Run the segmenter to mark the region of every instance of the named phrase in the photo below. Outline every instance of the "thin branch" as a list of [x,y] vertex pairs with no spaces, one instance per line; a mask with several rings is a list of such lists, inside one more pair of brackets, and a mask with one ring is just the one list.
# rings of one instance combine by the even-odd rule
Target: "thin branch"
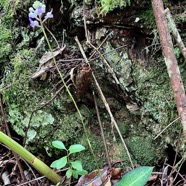
[[[182,176],[184,175],[181,175],[179,171],[174,167],[166,163],[164,164],[170,167],[175,170],[176,173],[183,179],[184,183],[186,183],[186,179]],[[175,181],[175,180],[174,179],[174,181]]]
[[23,142],[23,146],[25,146],[27,138],[29,127],[30,129],[31,123],[31,122],[33,115],[36,111],[40,110],[45,107],[53,101],[64,88],[64,86],[62,86],[54,95],[52,98],[45,103],[39,107],[33,110],[31,113],[28,124],[26,129],[24,138]]
[[175,39],[182,54],[186,61],[186,48],[177,29],[176,25],[172,16],[168,7],[164,12],[169,22],[172,32],[173,35]]
[[154,139],[154,140],[158,138],[164,131],[178,120],[181,118],[179,117],[177,118],[170,123],[157,135]]
[[[98,47],[97,50],[99,50],[104,43],[105,43],[108,38],[112,33],[113,32],[110,32],[101,43]],[[94,53],[88,58],[90,59],[95,55],[96,51],[92,52]],[[104,55],[103,53],[102,55]],[[90,42],[90,41],[89,40],[89,42]]]
[[[179,136],[176,148],[176,153],[174,159],[173,165],[172,166],[174,167],[176,163],[177,158],[179,150],[181,139],[182,130],[180,130]],[[174,172],[173,169],[172,169],[169,175],[169,179],[171,177]]]
[[120,83],[117,77],[116,76],[115,72],[114,71],[110,66],[105,58],[100,52],[97,48],[88,41],[87,42],[93,49],[94,47],[94,51],[95,49],[100,56],[103,61],[108,68],[116,83],[119,85]]
[[[95,84],[97,88],[101,98],[104,104],[106,109],[110,116],[111,120],[111,125],[114,125],[120,137],[126,151],[128,157],[131,164],[132,168],[134,168],[134,166],[129,152],[125,142],[120,131],[118,126],[110,109],[108,102],[107,102],[105,97],[101,89],[93,72],[92,71],[92,76],[94,80]],[[79,41],[76,35],[75,40],[77,43],[79,47],[81,53],[84,58],[86,63],[89,64],[89,62],[87,58]]]
[[[97,48],[93,45],[92,45],[88,36],[88,32],[86,23],[86,19],[85,8],[84,6],[83,11],[84,17],[83,15],[84,22],[85,36],[86,36],[87,44],[91,46],[93,49],[94,47],[95,52],[96,50],[97,52],[100,56],[103,61],[110,71],[110,72],[115,80],[115,81],[118,85],[120,84],[118,78],[117,78],[115,73],[114,71],[110,66],[104,56],[100,53],[99,49],[107,39],[109,35],[107,36],[98,48]],[[94,52],[92,56],[91,57],[96,53]]]
[[98,121],[100,128],[101,134],[103,141],[106,154],[108,165],[111,171],[112,166],[111,165],[110,156],[109,155],[107,146],[103,130],[103,128],[100,116],[99,110],[97,104],[95,93],[93,91],[94,102],[97,115]]

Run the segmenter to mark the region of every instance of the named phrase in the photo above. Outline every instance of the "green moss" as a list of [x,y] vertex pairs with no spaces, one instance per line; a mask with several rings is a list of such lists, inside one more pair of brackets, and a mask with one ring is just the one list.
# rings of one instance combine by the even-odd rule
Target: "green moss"
[[156,163],[157,159],[157,152],[155,144],[151,139],[147,137],[147,138],[135,136],[130,139],[127,140],[127,144],[130,152],[135,163],[142,165],[154,165]]
[[[7,87],[4,85],[9,85],[8,88],[2,88],[1,90],[3,94],[4,101],[7,106],[8,119],[12,126],[15,131],[19,134],[24,137],[25,135],[25,129],[27,128],[32,111],[39,107],[52,98],[51,94],[55,94],[56,88],[53,82],[49,79],[45,82],[34,81],[30,78],[32,73],[34,72],[38,65],[37,66],[38,61],[34,54],[34,50],[25,50],[18,51],[14,57],[11,61],[12,65],[11,73],[5,74],[2,82],[1,87]],[[32,118],[28,132],[27,145],[34,144],[34,149],[32,148],[33,151],[41,147],[46,149],[50,155],[51,151],[47,150],[51,147],[51,141],[58,139],[69,144],[73,144],[77,139],[79,135],[83,133],[82,123],[77,112],[76,112],[71,100],[66,92],[62,92],[61,96],[55,99],[49,106],[35,112]],[[84,118],[86,125],[90,117],[90,113],[86,106],[81,106],[80,110]],[[53,93],[50,92],[50,88],[53,89]]]
[[[184,24],[186,20],[186,16],[183,12],[182,14],[178,14],[174,16],[174,19],[176,20],[174,20],[176,24]],[[186,7],[185,8],[186,10]]]
[[144,27],[151,29],[156,28],[155,17],[154,16],[153,9],[151,8],[145,11],[142,11],[141,15],[140,16],[141,19],[144,23]]
[[[50,100],[53,94],[59,89],[55,87],[55,84],[50,78],[45,81],[33,81],[31,78],[32,73],[37,69],[38,65],[38,60],[35,55],[35,51],[31,49],[24,49],[19,51],[12,57],[11,62],[12,66],[9,70],[5,71],[4,77],[1,84],[1,91],[3,95],[3,99],[6,105],[7,105],[6,110],[8,120],[11,124],[12,128],[20,135],[24,137],[25,135],[25,131],[29,123],[30,117],[33,110],[40,107],[49,100]],[[83,134],[83,129],[81,121],[77,112],[76,112],[71,100],[66,92],[61,92],[61,96],[57,98],[48,105],[34,113],[32,118],[28,132],[27,139],[27,144],[28,148],[33,152],[41,152],[44,148],[50,156],[53,154],[51,146],[53,140],[57,139],[62,141],[70,145],[75,143],[79,136]],[[81,106],[80,110],[84,118],[86,125],[90,117],[90,113],[86,106]]]
[[[109,53],[106,55],[105,56],[106,60],[111,64],[111,68],[113,68],[114,72],[115,72],[121,87],[123,90],[127,89],[127,85],[128,86],[132,83],[131,72],[131,67],[132,63],[128,56],[127,52],[125,52],[113,51],[112,50],[114,49],[109,42],[106,42],[105,46],[104,44],[105,53]],[[106,69],[109,71],[110,73],[110,69]],[[110,52],[108,51],[112,51]]]
[[[3,7],[1,7],[5,13],[0,19],[0,70],[4,67],[5,63],[7,63],[9,59],[9,55],[10,57],[12,46],[11,48],[12,38],[11,34],[12,18],[12,11],[10,8],[8,11],[9,2],[7,1],[2,1],[0,5]],[[3,68],[2,70],[4,70]]]
[[0,64],[4,58],[5,60],[10,53],[11,51],[11,46],[10,42],[11,36],[11,31],[2,25],[0,25],[0,57],[1,61]]
[[[134,164],[147,165],[154,165],[158,159],[157,158],[157,152],[156,147],[154,143],[151,138],[147,138],[136,136],[135,137],[127,138],[129,139],[125,140],[133,162]],[[123,144],[119,143],[112,147],[111,155],[113,160],[120,159],[124,160],[123,166],[130,166],[130,163],[127,155],[125,150],[124,149]]]
[[99,0],[100,5],[100,9],[101,13],[99,14],[106,14],[111,11],[117,8],[122,8],[128,6],[126,5],[130,5],[131,1],[129,0],[114,0],[116,1],[110,0]]
[[[151,134],[152,137],[156,137],[168,124],[178,117],[176,106],[172,89],[170,84],[170,80],[167,71],[164,60],[159,58],[148,68],[141,68],[139,64],[134,65],[133,74],[134,80],[137,85],[138,89],[137,89],[136,93],[143,104],[140,109],[141,115],[141,120],[137,125],[136,123],[138,132],[143,131],[143,133],[147,135]],[[176,144],[176,137],[179,133],[181,125],[175,122],[175,124],[166,129],[166,131],[158,138],[166,144],[167,143]],[[185,74],[183,74],[183,78],[185,78]],[[157,143],[156,139],[153,143]]]
[[142,115],[146,116],[150,114],[152,115],[154,120],[155,120],[159,123],[163,122],[167,122],[171,120],[173,116],[171,117],[169,110],[174,110],[175,106],[174,99],[169,82],[169,78],[164,63],[159,61],[147,70],[140,67],[140,65],[134,65],[133,71],[133,75],[135,83],[136,83],[138,88],[136,92],[136,93],[142,101],[144,103],[141,109],[142,113]]
[[[90,171],[97,169],[96,164],[89,148],[86,140],[85,135],[81,135],[80,137],[79,135],[79,143],[86,147],[86,150],[76,154],[74,157],[74,159],[78,159],[81,160],[84,169]],[[89,132],[89,139],[91,143],[92,148],[94,151],[96,157],[97,163],[98,161],[99,168],[102,168],[107,162],[105,154],[105,152],[102,139],[100,135],[98,136],[94,134],[90,131]]]

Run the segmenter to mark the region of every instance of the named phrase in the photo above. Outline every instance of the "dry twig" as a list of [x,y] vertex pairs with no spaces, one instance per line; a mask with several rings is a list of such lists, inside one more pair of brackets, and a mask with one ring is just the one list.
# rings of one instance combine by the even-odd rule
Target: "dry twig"
[[112,168],[110,158],[108,151],[108,150],[104,134],[103,129],[103,128],[100,116],[99,110],[97,104],[95,93],[93,91],[94,102],[97,115],[99,126],[100,126],[101,134],[103,141],[106,154],[108,165],[110,169]]
[[170,24],[171,30],[172,28],[172,33],[176,41],[181,52],[185,59],[186,61],[186,48],[177,29],[176,25],[172,16],[168,7],[164,12]]
[[[129,152],[125,142],[120,131],[118,126],[112,113],[109,106],[108,102],[107,102],[105,97],[97,80],[93,72],[92,71],[92,76],[94,81],[99,93],[102,100],[109,115],[110,115],[111,121],[111,125],[115,126],[116,129],[124,146],[124,148],[126,151],[128,157],[131,164],[132,168],[134,168],[134,166]],[[86,63],[89,64],[89,62],[87,58],[79,41],[77,37],[75,37],[75,41],[76,41],[79,47],[80,51],[82,55],[85,60]]]
[[27,138],[28,131],[30,127],[32,118],[34,113],[39,110],[40,110],[52,102],[64,88],[64,86],[63,86],[53,95],[55,96],[51,96],[53,97],[45,103],[43,104],[39,107],[33,110],[31,113],[27,127],[25,132],[25,136],[23,142],[23,146],[25,146]]
[[178,120],[181,118],[179,117],[177,118],[170,123],[157,135],[156,136],[154,139],[155,140],[156,139],[168,128]]

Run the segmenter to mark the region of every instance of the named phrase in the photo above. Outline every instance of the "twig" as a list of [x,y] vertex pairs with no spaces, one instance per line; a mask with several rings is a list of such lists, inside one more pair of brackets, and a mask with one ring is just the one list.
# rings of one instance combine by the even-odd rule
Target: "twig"
[[170,26],[172,30],[172,33],[175,39],[182,54],[186,61],[186,48],[177,29],[176,25],[172,16],[170,12],[169,8],[166,8],[164,12],[169,22]]
[[[115,51],[122,48],[126,47],[128,45],[123,45],[121,46],[116,48],[102,54],[103,56]],[[93,61],[99,58],[100,58],[100,56],[93,58],[92,59],[92,54],[89,58],[89,62]],[[99,45],[98,48],[99,50]],[[100,46],[101,46],[101,45],[100,44]],[[95,50],[95,52],[96,52],[96,51]],[[93,54],[94,54],[94,53],[93,52]]]
[[[32,173],[35,179],[37,178],[37,177],[34,172],[32,168],[27,162],[27,160],[26,162],[23,158],[22,161],[24,161],[24,162]],[[36,181],[38,185],[40,185],[37,179]]]
[[[177,165],[173,167],[173,169],[178,171],[176,171],[177,173],[173,181],[174,183],[175,181],[176,180],[178,175],[179,175],[179,172],[182,166],[185,161],[185,160],[184,156],[177,164]],[[174,167],[178,167],[178,170],[176,168]]]
[[57,97],[59,93],[63,90],[64,86],[62,86],[54,95],[52,98],[45,103],[39,107],[33,110],[31,113],[28,124],[26,129],[24,138],[23,142],[23,146],[25,146],[27,138],[28,131],[31,125],[31,121],[34,113],[39,110],[40,110],[49,104]]
[[105,58],[100,52],[97,48],[88,41],[87,42],[93,49],[94,47],[94,51],[95,49],[100,56],[103,61],[108,68],[116,83],[119,85],[120,83],[117,77],[116,76],[115,72],[114,71],[110,66]]
[[[18,185],[16,186],[21,186],[25,185],[29,183],[31,183],[38,180],[45,178],[47,177],[45,176],[41,176],[39,177],[34,179]],[[56,173],[63,172],[65,172],[69,169],[66,168],[61,170],[56,171]]]
[[[180,144],[181,140],[180,141],[181,138],[182,130],[180,130],[179,136],[176,149],[176,153],[174,159],[173,166],[172,164],[173,168],[175,166],[178,154]],[[169,175],[169,179],[171,177],[173,173],[173,169],[172,169]]]
[[[93,49],[94,47],[95,52],[96,50],[98,54],[99,54],[103,61],[110,71],[110,72],[115,80],[115,81],[118,85],[120,84],[118,78],[116,76],[114,71],[110,66],[107,61],[104,57],[99,51],[99,49],[103,44],[105,42],[109,35],[107,36],[98,48],[97,48],[93,45],[92,45],[88,36],[88,32],[86,22],[85,6],[84,8],[85,5],[83,5],[83,13],[84,25],[86,40],[87,44],[89,44]],[[94,56],[94,53],[93,54]]]
[[163,167],[163,172],[161,182],[161,186],[165,185],[164,184],[164,182],[167,178],[168,167],[167,165],[164,169]]
[[[95,76],[93,72],[92,71],[92,76],[96,85],[97,88],[99,92],[101,98],[104,104],[106,109],[110,116],[111,120],[111,125],[114,125],[120,137],[126,151],[128,157],[131,164],[132,168],[134,168],[134,166],[129,152],[124,140],[117,124],[111,111],[109,106],[103,93]],[[86,63],[89,64],[89,62],[87,58],[79,41],[76,35],[75,40],[77,43],[79,47],[81,53],[84,58]]]
[[106,154],[108,165],[111,171],[112,166],[111,168],[111,165],[110,156],[109,155],[107,146],[103,130],[102,123],[100,117],[99,109],[98,108],[95,94],[93,91],[94,102],[97,115],[99,126],[100,126],[101,134],[103,141]]
[[[186,179],[182,176],[176,168],[166,163],[164,164],[170,167],[175,170],[175,173],[176,171],[178,175],[183,179],[184,183],[186,183]],[[174,181],[175,181],[175,180],[174,179]]]
[[165,130],[173,124],[179,119],[181,118],[179,117],[177,118],[170,123],[157,135],[154,139],[154,140],[158,138]]
[[[113,32],[110,32],[101,43],[98,47],[97,49],[99,50],[101,47],[112,33]],[[90,59],[95,55],[96,51],[92,52],[94,53],[88,58]],[[89,40],[89,42],[90,42],[90,41]],[[102,53],[102,55],[103,55],[103,54]]]

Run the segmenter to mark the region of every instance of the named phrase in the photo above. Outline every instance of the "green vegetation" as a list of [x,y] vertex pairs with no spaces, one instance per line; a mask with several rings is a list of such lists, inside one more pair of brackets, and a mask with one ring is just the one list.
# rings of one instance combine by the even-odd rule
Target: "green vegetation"
[[120,181],[115,184],[115,186],[144,186],[147,182],[152,173],[153,167],[149,167],[145,166],[143,167],[139,167],[135,169],[124,175]]
[[[0,74],[3,78],[0,81],[0,91],[3,96],[3,101],[6,106],[5,111],[6,117],[13,130],[24,138],[26,133],[26,144],[27,149],[43,158],[50,163],[56,159],[50,166],[59,169],[67,166],[68,170],[66,173],[67,178],[73,177],[77,178],[78,176],[86,173],[82,167],[89,171],[95,169],[95,162],[91,152],[88,148],[87,138],[91,143],[91,147],[95,152],[96,159],[100,168],[106,163],[106,159],[102,140],[96,117],[95,110],[90,91],[85,100],[81,100],[74,104],[74,101],[68,92],[68,87],[63,89],[54,100],[50,101],[58,90],[63,86],[59,77],[61,73],[57,74],[55,69],[51,74],[55,76],[47,74],[47,78],[43,81],[30,78],[38,67],[38,63],[44,51],[47,51],[45,42],[37,56],[35,50],[29,47],[37,45],[42,35],[40,27],[36,27],[34,31],[25,26],[12,24],[12,12],[10,11],[1,19],[0,30]],[[115,42],[110,42],[110,36],[107,41],[102,43],[100,51],[103,53],[108,52],[104,56],[111,66],[117,77],[120,85],[116,85],[112,75],[99,58],[96,59],[95,63],[91,63],[103,91],[107,98],[107,101],[116,119],[121,132],[126,141],[127,146],[131,154],[133,162],[142,165],[152,165],[157,163],[158,158],[162,156],[163,147],[167,141],[172,144],[176,144],[175,134],[179,132],[180,126],[169,127],[161,137],[161,144],[157,141],[153,139],[167,124],[177,117],[175,104],[171,88],[169,82],[169,78],[162,58],[144,60],[131,59],[135,56],[138,57],[135,52],[143,53],[143,50],[151,51],[150,46],[146,48],[138,50],[135,40],[136,35],[135,31],[139,31],[131,27],[126,29],[126,34],[123,30],[126,28],[121,28],[122,31]],[[104,107],[101,99],[99,99],[98,104],[111,160],[111,162],[121,158],[125,161],[124,166],[129,166],[128,157],[124,151],[123,146],[120,142],[115,130],[116,141],[114,141],[111,132],[110,118]],[[130,0],[120,0],[116,1],[106,0],[97,1],[97,7],[103,15],[115,9],[121,9],[132,4]],[[141,28],[154,28],[155,24],[152,8],[141,13],[140,20]],[[79,50],[76,54],[76,49],[73,42],[71,43],[67,32],[65,38],[67,53],[62,53],[70,58],[80,56]],[[127,108],[129,102],[139,104],[139,110],[133,112]],[[160,46],[158,36],[154,34],[154,46],[155,54],[157,45]],[[105,35],[101,36],[101,40],[107,35],[112,28],[105,26]],[[123,44],[127,43],[127,47],[113,51],[116,47],[120,47],[121,42]],[[79,1],[71,1],[73,5],[70,9],[74,6],[78,5]],[[179,49],[175,48],[176,56],[180,57]],[[117,30],[120,34],[120,25],[112,30]],[[5,0],[5,4],[4,9],[9,8]],[[73,70],[76,74],[76,69],[73,69],[70,75],[73,76]],[[184,64],[180,71],[184,73]],[[95,85],[92,85],[92,89],[96,91]],[[67,150],[64,144],[71,147]],[[73,44],[72,50],[73,54],[69,50]],[[81,150],[85,150],[80,153],[75,154]],[[34,24],[34,19],[29,23]],[[183,76],[184,82],[186,78],[184,74]],[[72,145],[77,143],[83,145]],[[54,150],[53,146],[59,148]],[[49,25],[52,26],[52,20]],[[46,105],[47,101],[51,102]],[[87,134],[84,133],[86,128]],[[129,49],[131,53],[129,57]],[[54,141],[56,139],[61,141]]]
[[99,0],[100,6],[100,12],[101,10],[100,14],[106,14],[111,11],[117,8],[121,8],[126,7],[126,6],[131,4],[131,0],[114,0],[116,1],[110,0]]
[[68,169],[66,173],[66,176],[68,179],[73,176],[73,177],[77,179],[78,177],[78,175],[84,175],[88,173],[88,172],[83,169],[82,166],[81,162],[79,160],[71,161],[70,156],[72,154],[85,150],[85,147],[79,144],[72,145],[68,148],[70,149],[66,149],[65,145],[60,141],[53,141],[52,144],[55,148],[57,148],[61,150],[65,150],[67,155],[59,159],[54,161],[51,165],[52,168],[60,169],[65,167],[69,168]]
[[7,1],[2,1],[0,5],[0,7],[4,12],[0,18],[0,70],[4,71],[4,66],[8,61],[12,52],[12,48],[11,44],[13,44],[10,42],[12,38],[11,32],[12,22],[12,9],[8,10],[9,6],[9,2]]
[[[129,152],[131,153],[132,160],[134,164],[147,165],[152,165],[156,164],[158,160],[157,158],[158,150],[157,152],[158,147],[158,143],[157,145],[150,137],[146,138],[141,136],[137,136],[137,134],[133,135],[133,137],[127,138],[126,143],[127,147],[129,148]],[[112,151],[110,154],[113,160],[118,159],[120,159],[119,158],[124,160],[123,167],[127,166],[129,163],[128,158],[127,160],[127,155],[123,148],[121,143],[118,143],[111,147]]]
[[137,186],[144,186],[147,182],[152,173],[153,167],[149,167],[145,166],[143,167],[139,167],[129,172],[122,177],[120,181],[115,184],[115,186],[130,186],[128,185]]
[[60,182],[60,176],[57,174],[45,164],[39,159],[32,154],[19,144],[8,136],[2,132],[0,130],[0,141],[21,157],[25,160],[42,173],[49,179],[54,183],[56,184],[56,183]]
[[140,16],[141,19],[144,23],[143,27],[146,27],[150,29],[155,29],[156,27],[154,15],[153,10],[151,7],[150,9],[143,11],[142,12]]
[[127,141],[128,146],[134,160],[137,164],[144,165],[148,165],[146,164],[152,165],[156,163],[157,163],[157,158],[156,160],[157,153],[155,145],[152,144],[154,143],[153,140],[149,137],[147,138],[136,136],[129,138]]

